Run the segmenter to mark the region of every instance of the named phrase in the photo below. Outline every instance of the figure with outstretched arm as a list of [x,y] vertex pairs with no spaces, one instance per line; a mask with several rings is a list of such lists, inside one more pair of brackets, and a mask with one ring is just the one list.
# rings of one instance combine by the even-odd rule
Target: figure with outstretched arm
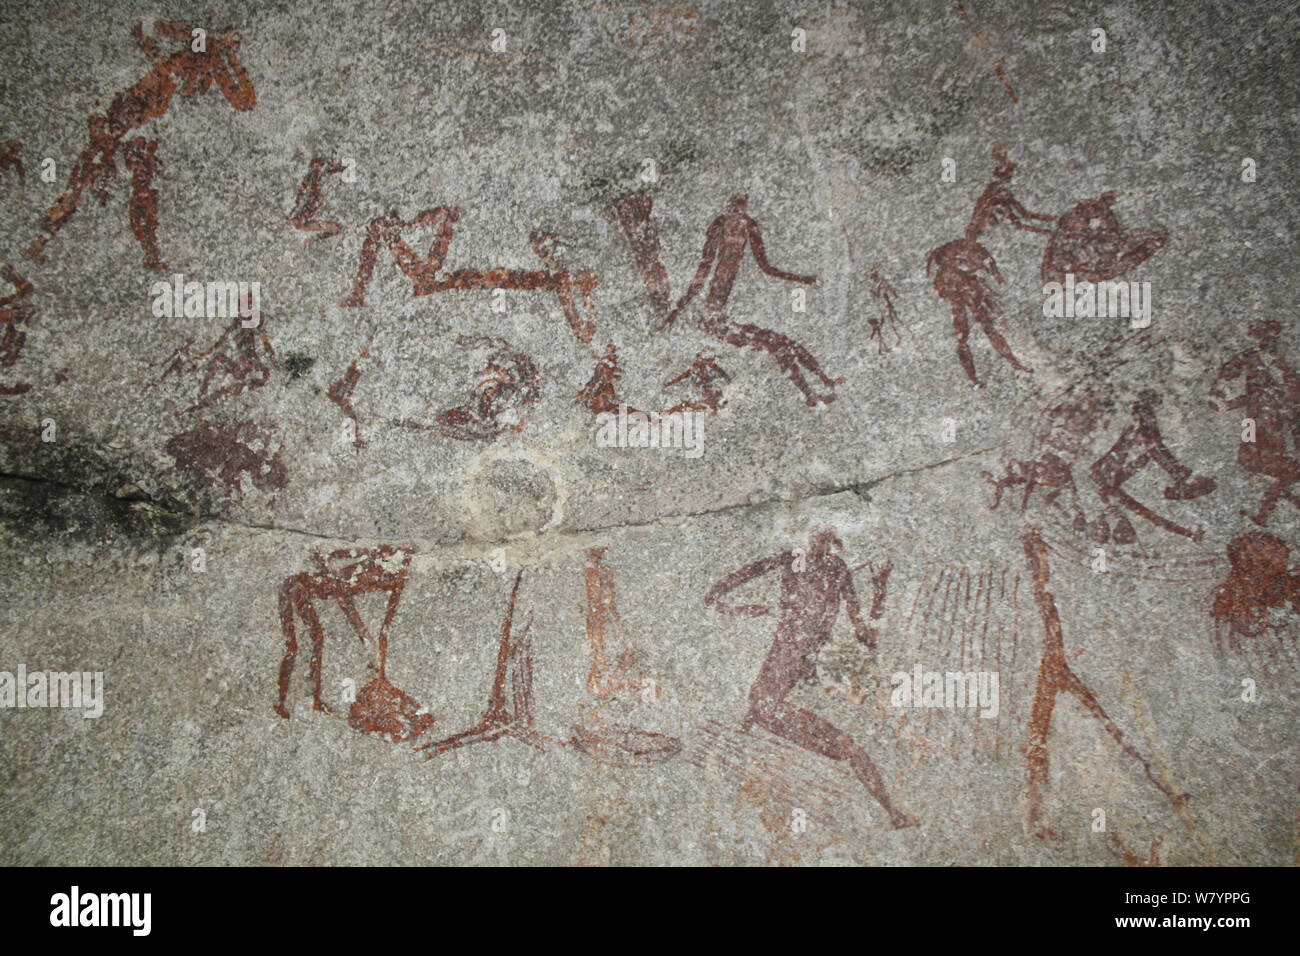
[[[770,605],[728,604],[721,599],[732,590],[773,571],[780,571],[781,591],[779,602],[781,616],[773,643],[749,694],[749,709],[742,727],[747,731],[755,723],[813,753],[849,763],[855,776],[888,813],[894,828],[917,826],[919,821],[895,807],[869,754],[847,733],[820,716],[788,702],[787,698],[799,683],[815,673],[817,655],[829,640],[843,601],[858,641],[870,649],[876,647],[877,629],[864,621],[850,570],[835,551],[843,546],[832,528],[820,525],[810,532],[807,554],[789,550],[754,562],[722,578],[707,592],[704,603],[724,613],[747,618],[772,614]],[[891,567],[888,561],[873,577],[874,594],[870,618],[877,621],[883,614],[887,582]]]
[[[709,226],[697,271],[686,291],[666,318],[662,328],[670,327],[680,313],[708,283],[704,313],[698,324],[700,330],[733,346],[764,351],[776,360],[782,371],[803,394],[807,405],[815,406],[835,401],[834,387],[843,383],[843,379],[829,377],[808,350],[783,334],[752,324],[731,320],[724,311],[746,250],[751,248],[756,264],[765,274],[784,281],[808,285],[816,284],[816,276],[796,274],[777,269],[768,260],[758,223],[746,213],[747,197],[742,193],[731,197],[726,212],[716,218]],[[804,376],[805,370],[833,391],[823,394],[815,393]]]

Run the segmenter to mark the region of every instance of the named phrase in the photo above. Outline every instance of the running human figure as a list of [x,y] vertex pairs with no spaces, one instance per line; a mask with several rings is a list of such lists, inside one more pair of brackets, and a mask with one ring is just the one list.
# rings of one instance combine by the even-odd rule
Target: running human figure
[[[850,569],[835,551],[843,546],[833,529],[823,525],[810,531],[807,555],[788,550],[752,563],[720,579],[705,596],[704,603],[723,613],[746,617],[770,615],[771,605],[727,605],[720,599],[729,592],[771,571],[781,571],[780,620],[773,643],[749,694],[750,707],[742,726],[746,731],[755,723],[811,752],[839,761],[847,760],[859,781],[889,814],[894,829],[918,825],[917,819],[895,807],[869,754],[850,735],[814,713],[786,701],[798,684],[815,673],[817,655],[829,640],[843,601],[858,641],[871,649],[877,644],[877,630],[863,621]],[[883,614],[890,564],[873,575],[874,596],[870,616],[875,621]]]
[[[701,331],[734,346],[765,351],[775,359],[783,372],[801,392],[810,407],[835,401],[834,388],[845,380],[828,376],[808,350],[783,334],[748,323],[741,323],[728,318],[724,311],[746,250],[751,249],[756,263],[765,274],[784,281],[808,285],[816,284],[816,275],[801,275],[776,269],[767,259],[759,224],[746,213],[747,199],[745,193],[731,196],[726,212],[716,218],[709,227],[697,272],[686,291],[665,319],[664,327],[670,327],[678,315],[709,281],[704,313],[698,324]],[[825,394],[815,393],[800,369],[808,371],[832,391]]]
[[927,275],[935,267],[933,285],[936,291],[951,306],[959,362],[976,388],[984,387],[977,375],[968,341],[972,319],[980,326],[994,350],[1014,368],[1026,372],[1033,371],[1020,363],[996,325],[1000,312],[997,294],[981,273],[985,271],[1000,284],[1004,281],[991,254],[977,240],[990,228],[1004,221],[1018,229],[1048,235],[1051,229],[1031,224],[1031,220],[1050,222],[1054,217],[1029,211],[1011,193],[1008,185],[1016,168],[1003,147],[995,144],[993,151],[995,166],[992,179],[978,198],[963,237],[931,250],[926,261]]

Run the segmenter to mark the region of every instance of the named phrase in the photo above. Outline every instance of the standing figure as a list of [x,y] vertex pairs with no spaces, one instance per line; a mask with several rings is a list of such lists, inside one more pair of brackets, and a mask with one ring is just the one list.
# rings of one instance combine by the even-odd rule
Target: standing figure
[[[895,807],[869,754],[847,733],[807,709],[788,703],[787,698],[799,683],[815,674],[817,655],[829,640],[843,600],[858,642],[874,649],[878,632],[863,621],[850,569],[834,550],[843,546],[832,528],[820,525],[810,532],[807,555],[787,551],[756,561],[722,578],[707,592],[704,602],[723,613],[747,617],[771,614],[770,605],[727,605],[720,600],[727,593],[771,571],[780,571],[780,618],[775,639],[749,694],[750,706],[742,727],[747,731],[754,723],[814,753],[849,763],[855,776],[888,813],[895,829],[918,825],[918,820]],[[874,576],[873,620],[883,615],[889,564]]]
[[1064,647],[1063,630],[1055,598],[1050,589],[1050,570],[1047,544],[1037,530],[1031,529],[1022,534],[1022,542],[1033,584],[1035,599],[1044,627],[1043,649],[1030,722],[1030,742],[1026,751],[1028,768],[1026,799],[1029,824],[1038,838],[1056,840],[1060,837],[1047,822],[1043,810],[1043,789],[1049,781],[1049,763],[1048,744],[1057,697],[1063,693],[1072,694],[1117,743],[1122,751],[1140,764],[1148,780],[1177,808],[1182,807],[1188,798],[1155,777],[1148,762],[1132,745],[1102,707],[1092,692],[1071,667]]
[[996,352],[1018,371],[1032,372],[1019,362],[996,325],[1001,313],[996,292],[980,274],[984,270],[1001,285],[1003,281],[992,255],[977,240],[988,229],[1004,220],[1018,229],[1043,234],[1051,232],[1047,228],[1033,225],[1029,220],[1052,221],[1052,217],[1028,211],[1011,193],[1008,185],[1016,169],[1003,147],[994,145],[993,154],[996,163],[992,180],[978,198],[963,237],[931,250],[926,261],[927,275],[935,267],[934,288],[951,306],[959,361],[976,388],[983,387],[976,372],[968,341],[971,319],[977,322]]

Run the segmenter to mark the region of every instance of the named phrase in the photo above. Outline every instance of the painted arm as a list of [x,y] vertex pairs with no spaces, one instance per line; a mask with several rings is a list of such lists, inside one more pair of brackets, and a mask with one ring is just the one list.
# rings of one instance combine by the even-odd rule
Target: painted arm
[[773,267],[767,259],[761,235],[760,228],[755,220],[748,218],[748,236],[754,257],[759,267],[765,274],[785,281],[796,282],[813,286],[816,282],[816,275],[808,276],[781,271]]
[[771,607],[767,605],[730,605],[719,600],[722,596],[742,585],[780,567],[781,563],[781,555],[774,555],[754,562],[728,575],[717,582],[706,595],[704,600],[705,606],[714,606],[721,613],[747,617],[762,616],[771,613]]
[[[847,613],[854,628],[855,636],[859,642],[870,648],[875,649],[878,633],[877,629],[866,624],[861,617],[859,601],[851,572],[846,568],[844,572],[842,591],[845,600]],[[873,604],[869,615],[872,620],[877,620],[883,616],[887,590],[887,581],[893,565],[887,560],[879,572],[873,571]]]

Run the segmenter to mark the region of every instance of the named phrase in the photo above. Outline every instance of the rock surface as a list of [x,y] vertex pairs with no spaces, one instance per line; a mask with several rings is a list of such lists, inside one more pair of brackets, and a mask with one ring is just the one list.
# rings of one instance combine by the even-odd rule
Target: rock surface
[[[1297,690],[1300,337],[1295,328],[1297,11],[1273,4],[895,3],[809,7],[792,4],[307,5],[296,0],[270,8],[217,2],[205,23],[138,22],[138,12],[32,3],[0,25],[0,227],[7,264],[0,374],[0,861],[9,864],[211,863],[810,864],[1289,864],[1298,854]],[[1047,279],[1122,281],[1146,315],[1045,315]],[[102,674],[102,716],[31,694],[49,672]],[[218,311],[220,283],[246,283],[245,318]],[[625,447],[652,426],[671,447]]]

